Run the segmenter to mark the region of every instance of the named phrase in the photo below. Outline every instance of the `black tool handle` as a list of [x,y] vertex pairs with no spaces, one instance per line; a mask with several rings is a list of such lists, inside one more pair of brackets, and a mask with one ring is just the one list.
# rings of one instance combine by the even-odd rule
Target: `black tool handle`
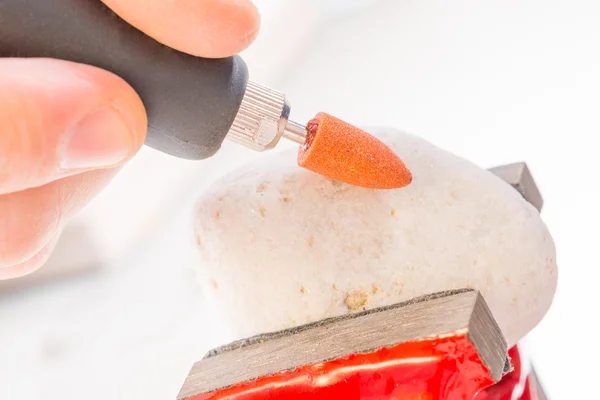
[[223,59],[206,59],[191,56],[167,47],[126,23],[99,0],[0,0],[0,57],[48,57],[83,63],[103,68],[122,77],[138,92],[146,107],[149,119],[149,128],[146,144],[159,150],[181,158],[202,159],[212,156],[220,147],[233,122],[242,100],[248,79],[247,67],[239,56]]

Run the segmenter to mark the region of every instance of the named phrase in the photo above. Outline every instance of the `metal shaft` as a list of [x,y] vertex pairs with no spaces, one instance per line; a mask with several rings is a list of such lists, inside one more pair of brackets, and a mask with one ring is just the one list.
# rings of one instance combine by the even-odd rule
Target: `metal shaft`
[[282,136],[301,145],[305,144],[307,133],[306,127],[293,121],[288,120],[288,122],[285,128]]

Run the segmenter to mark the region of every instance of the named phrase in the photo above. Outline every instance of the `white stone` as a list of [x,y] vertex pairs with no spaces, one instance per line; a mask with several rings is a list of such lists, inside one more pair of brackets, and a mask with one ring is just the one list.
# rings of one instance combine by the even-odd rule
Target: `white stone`
[[334,316],[395,303],[433,292],[467,287],[480,289],[510,345],[514,344],[540,321],[549,307],[555,291],[557,276],[554,243],[537,210],[523,199],[516,190],[489,172],[411,135],[388,130],[384,133],[374,132],[402,158],[415,177],[407,188],[384,191],[369,190],[338,183],[295,166],[295,149],[270,154],[214,183],[199,201],[195,223],[201,260],[198,269],[207,296],[237,338],[284,329]]

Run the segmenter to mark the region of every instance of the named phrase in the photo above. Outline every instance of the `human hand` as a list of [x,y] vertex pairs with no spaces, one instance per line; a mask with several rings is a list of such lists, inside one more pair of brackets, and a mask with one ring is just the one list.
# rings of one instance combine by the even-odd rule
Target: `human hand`
[[[147,127],[146,113],[139,97],[125,81],[109,72],[90,66],[60,60],[0,58],[0,280],[23,276],[38,269],[50,255],[66,222],[109,182],[123,164],[133,157],[143,144]],[[258,12],[250,0],[179,0],[175,1],[117,0],[102,0],[126,21],[164,44],[191,55],[214,58],[230,56],[246,48],[256,37],[259,26]]]

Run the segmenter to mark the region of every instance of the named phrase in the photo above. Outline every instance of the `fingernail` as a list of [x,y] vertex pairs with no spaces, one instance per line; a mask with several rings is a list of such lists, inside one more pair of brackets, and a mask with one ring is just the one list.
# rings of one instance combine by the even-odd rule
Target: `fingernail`
[[67,170],[80,169],[90,169],[113,166],[125,160],[130,154],[133,144],[133,133],[119,113],[111,108],[105,108],[88,115],[78,122],[67,134],[67,141],[59,150],[60,167]]

